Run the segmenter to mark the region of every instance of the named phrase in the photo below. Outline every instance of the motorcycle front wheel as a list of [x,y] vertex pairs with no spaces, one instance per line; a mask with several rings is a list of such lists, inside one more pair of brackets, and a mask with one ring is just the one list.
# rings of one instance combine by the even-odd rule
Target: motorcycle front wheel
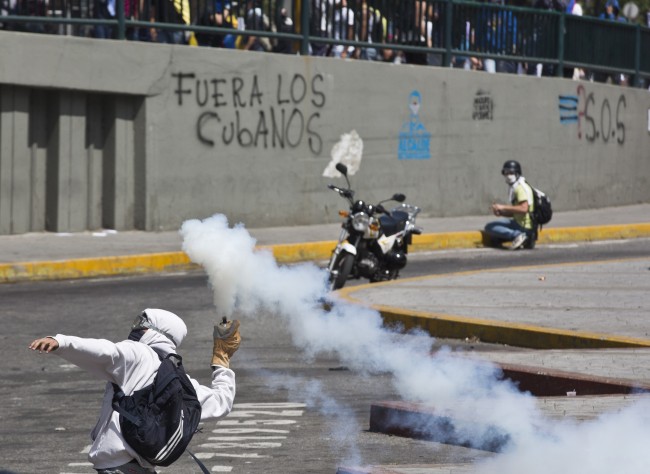
[[330,279],[330,290],[333,291],[343,288],[352,270],[355,256],[346,252],[342,252],[339,256],[333,268],[336,271]]

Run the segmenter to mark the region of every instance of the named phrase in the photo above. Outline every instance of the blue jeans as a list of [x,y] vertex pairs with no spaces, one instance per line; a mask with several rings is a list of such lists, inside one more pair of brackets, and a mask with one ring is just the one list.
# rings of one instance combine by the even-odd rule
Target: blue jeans
[[533,234],[533,230],[523,228],[513,219],[498,219],[500,220],[489,222],[485,227],[485,231],[492,240],[502,241],[501,242],[514,240],[520,233],[526,233],[529,239]]

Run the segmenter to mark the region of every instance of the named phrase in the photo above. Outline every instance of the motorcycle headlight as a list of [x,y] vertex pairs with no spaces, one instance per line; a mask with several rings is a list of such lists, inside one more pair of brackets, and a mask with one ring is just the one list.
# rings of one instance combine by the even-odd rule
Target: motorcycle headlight
[[363,212],[359,212],[354,215],[352,219],[352,225],[355,230],[359,232],[365,232],[369,225],[370,219],[367,214]]

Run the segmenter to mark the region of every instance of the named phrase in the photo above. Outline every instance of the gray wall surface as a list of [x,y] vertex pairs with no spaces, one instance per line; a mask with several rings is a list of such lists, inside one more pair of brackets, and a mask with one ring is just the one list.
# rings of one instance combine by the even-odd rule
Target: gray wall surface
[[307,224],[338,221],[337,210],[345,203],[325,186],[329,183],[344,184],[343,178],[323,178],[334,147],[344,135],[356,131],[363,143],[362,160],[351,180],[358,197],[373,202],[401,191],[428,216],[483,215],[492,201],[507,199],[507,188],[500,175],[501,164],[508,159],[519,160],[529,181],[549,194],[557,211],[650,202],[650,93],[644,90],[560,79],[482,73],[461,70],[105,40],[0,32],[0,234],[40,231],[80,231],[100,228],[174,230],[185,220],[224,212],[232,223],[241,222],[251,227]]

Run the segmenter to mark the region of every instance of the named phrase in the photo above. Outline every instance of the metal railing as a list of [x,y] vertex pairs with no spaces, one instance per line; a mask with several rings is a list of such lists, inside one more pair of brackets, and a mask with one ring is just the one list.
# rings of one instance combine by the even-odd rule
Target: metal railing
[[30,32],[178,43],[318,55],[327,55],[393,61],[401,55],[406,57],[406,62],[447,66],[466,58],[528,64],[544,63],[546,74],[561,76],[569,69],[581,68],[603,75],[629,75],[633,85],[643,86],[650,75],[650,28],[628,23],[572,15],[560,12],[456,0],[137,0],[0,0],[0,23],[2,28]]

